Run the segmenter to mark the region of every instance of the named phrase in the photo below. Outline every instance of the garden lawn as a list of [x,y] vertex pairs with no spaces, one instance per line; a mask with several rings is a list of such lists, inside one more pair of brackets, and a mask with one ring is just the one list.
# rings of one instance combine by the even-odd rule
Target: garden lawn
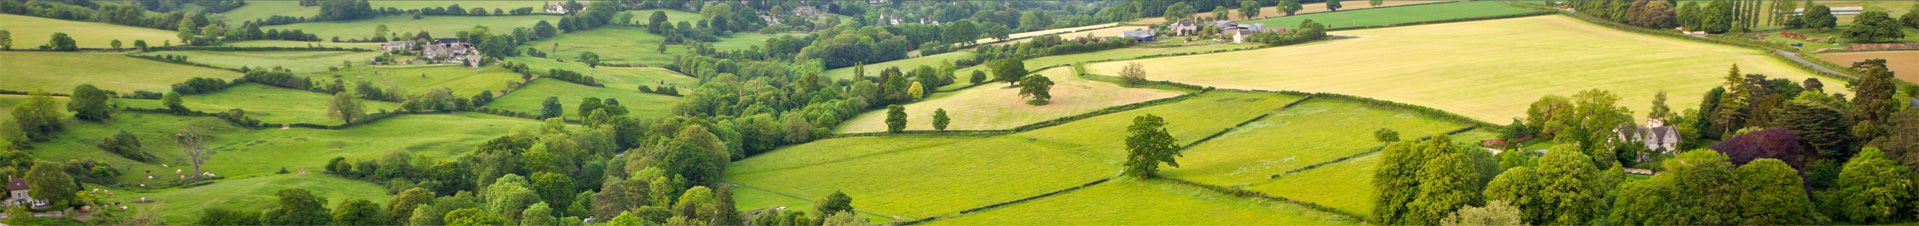
[[[242,22],[267,19],[275,15],[294,17],[303,17],[310,18],[318,15],[321,7],[317,6],[305,7],[300,6],[298,1],[250,1],[241,7],[230,10],[220,14],[235,22]],[[371,33],[371,30],[365,33]]]
[[[879,77],[882,71],[891,67],[899,67],[902,73],[909,72],[923,65],[937,69],[946,62],[951,61],[957,61],[974,57],[976,54],[969,51],[961,51],[889,61],[865,65],[864,75],[857,75],[863,77]],[[826,71],[824,75],[830,78],[837,79],[851,79],[855,78],[854,71],[855,67],[844,67]],[[963,83],[969,74],[967,75],[956,75],[956,82]]]
[[724,179],[728,182],[801,197],[806,200],[816,200],[838,191],[857,198],[853,205],[859,210],[892,218],[913,219],[950,214],[966,209],[1019,199],[1071,187],[1119,174],[1118,167],[1102,164],[1064,149],[1048,147],[1011,137],[964,137],[888,136],[830,139],[792,146],[737,161],[728,166]]
[[[0,14],[0,30],[9,30],[13,42],[12,48],[17,50],[28,49],[35,49],[39,46],[48,44],[53,33],[65,33],[75,40],[75,44],[81,48],[111,48],[110,42],[117,39],[122,41],[122,48],[133,48],[135,40],[145,40],[149,46],[160,46],[166,41],[179,41],[175,31],[128,26],[106,23],[74,21],[9,14]],[[12,61],[14,60],[0,57],[1,61]]]
[[[241,109],[245,111],[246,116],[260,120],[264,123],[288,124],[293,123],[304,123],[326,125],[341,125],[342,121],[329,118],[326,110],[334,95],[274,87],[258,84],[249,83],[207,94],[182,95],[182,105],[190,109],[205,112],[224,112],[230,109]],[[401,106],[397,103],[376,101],[359,99],[369,114],[382,111],[398,111]],[[147,100],[127,100],[122,102],[124,106],[143,108],[164,108],[159,101]]]
[[[525,43],[517,48],[523,51],[527,48],[535,48],[547,54],[549,59],[562,59],[568,62],[576,62],[583,52],[593,52],[600,57],[603,64],[638,64],[646,66],[659,66],[672,63],[675,56],[688,54],[686,45],[668,45],[664,54],[657,49],[665,40],[663,36],[647,33],[644,27],[622,26],[606,26],[595,29],[561,34],[555,37]],[[554,43],[558,43],[558,49],[554,48]]]
[[[1320,13],[1329,12],[1324,3],[1321,2],[1317,3],[1305,3],[1301,4],[1302,8],[1294,13],[1296,17],[1299,14]],[[1381,7],[1440,2],[1445,2],[1441,0],[1392,0],[1388,1],[1382,1]],[[1261,8],[1260,13],[1253,18],[1254,19],[1281,17],[1285,16],[1284,12],[1280,11],[1274,5]],[[1343,1],[1341,10],[1347,11],[1372,8],[1366,1]],[[1156,24],[1165,23],[1166,19],[1162,17],[1153,17],[1149,18],[1145,18],[1129,23],[1134,24]],[[1248,20],[1238,13],[1238,5],[1236,4],[1227,7],[1233,11],[1229,14],[1229,20],[1239,21]],[[1204,17],[1209,18],[1214,14],[1208,9],[1195,9],[1198,10],[1208,10],[1205,12],[1199,12],[1194,14],[1195,17]]]
[[325,71],[303,74],[324,84],[330,84],[335,77],[344,80],[348,89],[357,89],[357,82],[362,81],[370,82],[377,87],[387,89],[389,85],[403,87],[407,93],[415,95],[422,94],[434,88],[448,87],[456,97],[468,98],[482,91],[492,91],[497,95],[505,90],[507,82],[518,82],[523,80],[521,75],[499,67],[484,67],[476,69],[452,65],[389,65],[367,66],[362,65],[337,71]]
[[1853,63],[1871,59],[1885,59],[1888,67],[1898,79],[1903,80],[1908,82],[1919,83],[1919,51],[1875,51],[1871,52],[1850,52],[1828,53],[1818,54],[1817,57],[1842,66],[1852,65]]
[[1263,23],[1270,27],[1298,28],[1301,22],[1308,19],[1325,25],[1329,28],[1359,27],[1397,24],[1467,18],[1512,15],[1534,12],[1534,10],[1510,6],[1497,1],[1474,1],[1472,2],[1444,3],[1351,11],[1282,17],[1248,21],[1241,23]]
[[[1617,31],[1563,16],[1537,16],[1518,18],[1335,32],[1360,38],[1245,51],[1092,64],[1089,69],[1104,74],[1115,74],[1128,63],[1143,63],[1148,79],[1236,89],[1289,90],[1348,94],[1436,108],[1485,121],[1505,121],[1524,115],[1530,103],[1548,95],[1570,96],[1584,89],[1610,90],[1621,98],[1619,105],[1641,112],[1648,110],[1657,92],[1669,92],[1669,106],[1697,106],[1705,92],[1722,84],[1729,67],[1739,65],[1740,73],[1798,80],[1816,76],[1757,50]],[[1833,82],[1844,80],[1821,78]]]
[[[909,120],[905,130],[934,130],[931,121],[935,109],[944,109],[952,120],[946,130],[984,130],[1007,129],[1064,117],[1097,111],[1104,108],[1177,96],[1183,92],[1154,89],[1124,87],[1113,83],[1088,80],[1072,75],[1069,68],[1059,67],[1036,73],[1045,76],[1054,81],[1055,85],[1049,91],[1053,98],[1050,104],[1036,106],[1025,103],[1032,98],[1019,96],[1020,88],[1007,86],[1003,83],[986,84],[954,92],[938,93],[924,100],[904,106]],[[845,122],[839,132],[846,133],[881,132],[887,131],[886,110],[875,110],[857,116]]]
[[[377,184],[341,178],[333,175],[323,174],[316,170],[306,174],[297,173],[222,180],[208,185],[190,188],[167,190],[149,193],[137,193],[118,191],[115,197],[106,198],[102,201],[121,202],[138,211],[149,212],[157,219],[172,225],[189,225],[195,223],[205,209],[218,207],[236,210],[261,211],[274,207],[278,199],[275,195],[278,191],[297,188],[308,190],[317,196],[327,198],[326,207],[330,209],[349,199],[361,199],[384,205],[390,200],[385,188]],[[141,198],[157,202],[143,204],[131,203]]]
[[557,23],[561,16],[543,15],[526,15],[524,16],[427,16],[421,19],[414,19],[410,16],[386,16],[370,19],[363,19],[344,21],[313,22],[263,27],[262,29],[300,29],[309,34],[315,34],[322,39],[330,40],[336,36],[343,40],[348,39],[368,39],[377,25],[386,25],[391,32],[402,33],[426,31],[436,37],[453,37],[458,31],[469,31],[477,25],[488,27],[492,34],[509,34],[513,28],[523,27],[532,28],[539,20],[545,20],[551,23]]
[[941,220],[931,221],[932,225],[1211,225],[1320,225],[1353,224],[1360,220],[1310,209],[1296,204],[1241,198],[1193,186],[1158,180],[1118,179],[1106,183],[1046,198]]
[[1470,125],[1439,120],[1414,112],[1379,108],[1359,103],[1315,99],[1304,102],[1260,120],[1239,127],[1230,132],[1185,150],[1180,160],[1180,167],[1163,170],[1161,175],[1212,184],[1229,185],[1255,182],[1302,167],[1366,152],[1384,144],[1373,138],[1374,131],[1383,128],[1390,128],[1400,133],[1401,140],[1410,140],[1464,128]]
[[1263,114],[1277,111],[1287,104],[1304,98],[1300,96],[1269,93],[1214,91],[1176,102],[1084,119],[1065,124],[1012,135],[1014,137],[1025,138],[1031,143],[1051,145],[1092,156],[1108,164],[1118,166],[1127,160],[1124,138],[1128,136],[1127,127],[1131,126],[1136,117],[1149,114],[1162,117],[1166,124],[1165,129],[1177,140],[1176,144],[1186,145],[1204,137],[1229,129],[1238,124]]
[[1372,186],[1373,173],[1380,160],[1379,154],[1375,153],[1324,166],[1251,185],[1244,189],[1316,204],[1363,216],[1369,215],[1373,207],[1372,202],[1374,196]]
[[128,93],[138,90],[161,92],[171,90],[171,84],[182,82],[194,77],[207,77],[229,79],[243,77],[239,72],[167,63],[124,56],[120,53],[21,52],[17,51],[0,52],[0,90],[30,91],[41,89],[56,93],[71,93],[74,87],[81,84],[91,84],[102,89]]
[[560,62],[550,59],[522,56],[507,58],[508,61],[527,64],[531,70],[543,74],[554,68],[573,71],[595,77],[596,81],[614,89],[630,89],[637,90],[637,86],[642,85],[656,88],[663,84],[672,85],[690,91],[693,87],[697,87],[699,79],[684,75],[677,72],[656,67],[612,67],[608,66],[590,67],[584,64],[575,62]]
[[281,67],[297,73],[325,71],[330,67],[342,67],[343,62],[351,62],[357,65],[363,65],[369,60],[382,54],[378,52],[328,51],[160,51],[143,53],[141,55],[153,56],[166,55],[187,56],[187,61],[215,66],[224,68],[237,69],[244,67],[253,68],[264,68]]
[[490,103],[486,107],[537,115],[541,112],[544,101],[549,97],[557,97],[563,108],[565,118],[577,120],[582,119],[577,111],[584,97],[592,97],[602,99],[617,99],[619,103],[629,111],[627,117],[650,118],[664,117],[671,114],[670,108],[680,97],[643,93],[631,88],[606,88],[586,86],[553,79],[537,79],[531,83]]

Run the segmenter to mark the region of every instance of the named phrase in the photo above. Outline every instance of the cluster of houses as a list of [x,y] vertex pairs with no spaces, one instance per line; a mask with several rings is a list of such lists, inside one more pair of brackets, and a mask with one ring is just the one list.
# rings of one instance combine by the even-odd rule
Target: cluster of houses
[[391,41],[381,45],[380,50],[384,52],[389,52],[397,50],[418,53],[423,62],[418,63],[461,63],[469,67],[479,67],[483,59],[471,43],[462,42],[457,38],[439,38],[426,43],[418,43],[414,41]]
[[[1190,21],[1183,21],[1168,25],[1165,29],[1165,34],[1171,36],[1189,36],[1202,35],[1206,27],[1217,28],[1218,32],[1216,37],[1223,42],[1229,40],[1233,43],[1243,43],[1249,40],[1253,34],[1261,32],[1286,32],[1287,28],[1267,28],[1263,23],[1243,24],[1231,21],[1194,22]],[[1123,31],[1119,38],[1131,38],[1142,41],[1156,41],[1156,36],[1161,33],[1155,30],[1134,30],[1132,31]]]
[[[565,14],[569,12],[565,5],[564,1],[558,3],[544,4],[543,8],[545,12],[555,14]],[[585,5],[590,4],[590,1],[579,1],[580,4]]]

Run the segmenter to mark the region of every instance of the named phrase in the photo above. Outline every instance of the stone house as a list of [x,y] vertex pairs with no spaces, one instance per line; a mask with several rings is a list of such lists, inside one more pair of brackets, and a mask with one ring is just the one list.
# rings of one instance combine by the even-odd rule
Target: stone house
[[379,49],[383,52],[389,52],[395,50],[410,51],[412,47],[416,43],[413,41],[390,41],[381,45]]
[[1198,28],[1197,23],[1188,21],[1183,21],[1181,22],[1173,23],[1167,27],[1170,32],[1177,36],[1183,36],[1194,35],[1198,33]]
[[0,205],[9,206],[29,205],[32,207],[43,207],[47,205],[46,200],[34,199],[29,195],[30,186],[24,178],[10,178],[8,184],[11,196],[3,201],[0,201]]
[[1251,36],[1254,34],[1254,30],[1244,29],[1234,29],[1225,31],[1223,35],[1230,35],[1232,43],[1243,43],[1250,40]]
[[1643,142],[1646,149],[1656,152],[1665,153],[1670,153],[1677,150],[1677,145],[1681,140],[1679,133],[1675,127],[1663,125],[1663,121],[1656,119],[1650,119],[1646,125],[1638,126],[1621,126],[1613,131],[1616,135],[1612,138],[1616,142]]

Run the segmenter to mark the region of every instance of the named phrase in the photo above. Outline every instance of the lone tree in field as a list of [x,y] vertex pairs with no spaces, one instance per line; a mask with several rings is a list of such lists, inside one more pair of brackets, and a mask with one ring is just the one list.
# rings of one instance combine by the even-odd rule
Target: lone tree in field
[[176,142],[187,157],[188,162],[194,167],[194,173],[190,177],[196,182],[203,173],[203,165],[216,150],[205,148],[205,141],[211,137],[204,132],[203,129],[192,126],[188,126],[181,131],[175,134]]
[[1280,11],[1284,12],[1286,16],[1290,16],[1295,15],[1296,12],[1303,9],[1303,7],[1299,0],[1280,0],[1276,7]]
[[1148,114],[1134,118],[1134,124],[1128,127],[1130,135],[1125,140],[1129,151],[1124,174],[1131,177],[1141,178],[1154,177],[1161,163],[1175,167],[1179,166],[1174,158],[1180,155],[1179,147],[1176,143],[1177,139],[1171,136],[1163,127],[1165,123],[1162,118],[1151,114]]
[[541,113],[540,118],[548,118],[561,117],[563,113],[563,109],[561,104],[556,96],[549,96],[542,104],[542,109]]
[[578,61],[589,65],[589,67],[596,67],[601,62],[600,58],[596,53],[589,51],[581,53],[577,59]]
[[77,51],[78,48],[76,42],[68,34],[61,32],[57,32],[51,35],[49,42],[46,47],[56,51]]
[[983,70],[974,70],[969,77],[969,81],[973,84],[979,84],[985,82],[988,77]]
[[1012,83],[1016,83],[1030,72],[1026,69],[1024,64],[1021,60],[1014,58],[1010,58],[1001,60],[995,63],[992,69],[995,81]]
[[1136,62],[1132,62],[1123,67],[1119,73],[1126,85],[1131,86],[1136,85],[1145,81],[1146,72],[1143,69],[1143,64]]
[[902,106],[898,105],[892,105],[888,107],[886,123],[888,128],[888,132],[895,133],[901,132],[905,128],[907,121],[907,116]]
[[1385,143],[1389,144],[1400,140],[1398,132],[1389,128],[1382,128],[1374,132],[1376,140]]
[[946,112],[943,108],[939,108],[934,112],[932,124],[936,130],[945,131],[950,122],[950,118],[948,117]]
[[1341,8],[1343,8],[1343,7],[1340,0],[1327,0],[1325,3],[1325,7],[1330,11],[1336,11]]
[[1031,105],[1045,105],[1051,102],[1050,88],[1055,84],[1050,79],[1044,76],[1035,74],[1027,76],[1020,82],[1020,89],[1019,96],[1024,97],[1030,96],[1034,99],[1026,102]]
[[68,111],[73,111],[75,118],[88,121],[100,122],[112,118],[110,114],[112,110],[110,99],[110,94],[89,84],[82,84],[75,87],[67,107]]
[[0,29],[0,50],[11,50],[12,45],[11,32],[4,29]]
[[113,50],[117,50],[121,49],[123,43],[118,39],[115,39],[110,41],[110,45]]
[[344,91],[335,95],[328,105],[328,117],[332,119],[337,119],[341,120],[346,124],[351,124],[363,120],[365,114],[364,105],[353,98]]

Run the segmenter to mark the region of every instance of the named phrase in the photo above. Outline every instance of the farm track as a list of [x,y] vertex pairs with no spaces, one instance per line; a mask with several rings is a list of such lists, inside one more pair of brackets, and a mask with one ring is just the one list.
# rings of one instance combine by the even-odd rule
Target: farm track
[[1806,60],[1796,54],[1789,52],[1776,49],[1772,49],[1771,51],[1778,53],[1800,64],[1802,64],[1833,75],[1844,76],[1848,78],[1857,79],[1848,74],[1833,70]]

